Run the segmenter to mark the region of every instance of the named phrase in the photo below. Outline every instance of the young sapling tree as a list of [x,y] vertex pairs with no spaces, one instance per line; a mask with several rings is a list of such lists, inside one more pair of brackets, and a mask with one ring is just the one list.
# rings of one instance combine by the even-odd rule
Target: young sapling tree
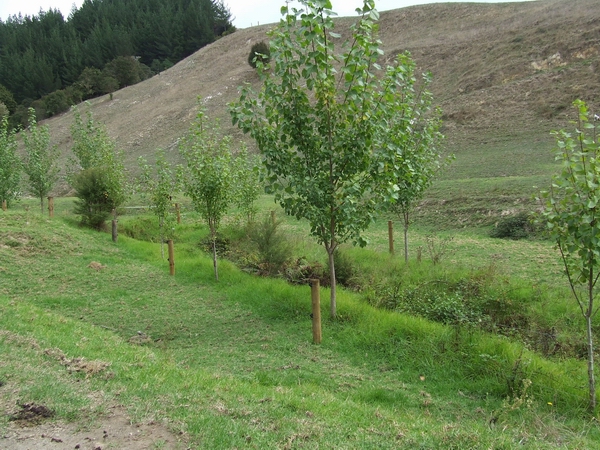
[[249,155],[247,149],[246,145],[242,143],[242,147],[235,159],[235,187],[237,192],[234,197],[234,201],[236,205],[246,217],[247,223],[253,223],[257,212],[256,201],[260,195],[264,188],[260,180],[261,176],[260,171],[260,158],[256,155]]
[[176,220],[173,213],[172,200],[180,191],[180,184],[174,170],[166,159],[164,150],[158,150],[156,157],[156,173],[154,177],[153,171],[144,158],[140,156],[139,161],[141,172],[139,179],[140,192],[149,199],[152,210],[158,219],[161,244],[161,256],[164,260],[164,243],[166,240],[173,239]]
[[302,9],[282,7],[282,20],[270,34],[271,57],[268,68],[256,59],[257,70],[262,80],[262,90],[257,95],[248,85],[242,88],[239,101],[229,106],[233,122],[256,140],[265,166],[267,187],[287,214],[308,220],[311,234],[325,249],[328,255],[331,284],[330,310],[332,318],[336,316],[336,284],[334,254],[340,244],[349,240],[363,246],[367,242],[362,235],[384,204],[397,196],[398,180],[410,158],[409,151],[401,146],[401,135],[413,132],[415,141],[420,140],[419,129],[410,130],[413,112],[405,100],[408,78],[412,75],[409,54],[401,54],[385,69],[378,64],[382,54],[377,34],[379,16],[373,0],[365,0],[362,7],[356,10],[361,15],[351,29],[351,34],[340,49],[341,36],[335,32],[330,0],[301,0]]
[[218,272],[216,243],[218,228],[223,217],[226,213],[234,198],[233,178],[235,173],[235,169],[232,159],[230,147],[230,138],[226,136],[220,136],[218,125],[211,125],[208,121],[204,111],[199,111],[187,137],[183,140],[179,148],[185,162],[183,170],[183,185],[185,195],[191,199],[195,209],[208,224],[213,253],[213,263],[215,279],[218,280]]
[[578,113],[574,134],[563,130],[553,133],[557,140],[556,159],[562,163],[562,171],[554,176],[549,190],[541,192],[540,198],[543,203],[543,209],[538,220],[545,224],[550,235],[557,244],[571,290],[585,321],[587,351],[588,393],[588,409],[592,414],[596,408],[596,393],[594,367],[594,348],[592,322],[598,311],[598,307],[595,303],[597,292],[597,282],[600,276],[600,144],[596,123],[591,122],[587,106],[583,101],[578,100],[574,104]]
[[[399,217],[403,222],[404,254],[405,262],[408,262],[409,249],[408,240],[408,230],[410,225],[411,215],[415,206],[419,202],[441,168],[452,160],[452,157],[444,157],[438,147],[440,142],[443,137],[439,130],[441,123],[439,111],[432,108],[432,94],[427,89],[431,81],[431,74],[424,74],[419,87],[414,73],[415,67],[414,61],[406,60],[406,68],[405,85],[403,90],[405,109],[403,114],[399,115],[396,122],[390,124],[391,129],[390,138],[396,140],[395,145],[402,151],[398,153],[396,169],[397,173],[396,183],[398,187],[397,194],[389,205],[390,211]],[[406,120],[410,121],[408,127],[402,122]],[[399,127],[398,131],[394,133],[394,127]]]
[[34,107],[28,109],[29,115],[28,121],[29,125],[23,136],[25,147],[25,156],[23,162],[23,170],[27,174],[28,178],[29,189],[31,193],[40,199],[41,212],[44,213],[44,199],[52,189],[58,178],[59,169],[57,162],[59,155],[58,147],[50,145],[50,138],[48,126],[38,126]]
[[3,115],[0,119],[0,203],[5,201],[8,207],[12,201],[18,199],[20,194],[20,187],[22,168],[21,161],[17,154],[17,143],[14,131],[9,128],[8,119],[8,115]]

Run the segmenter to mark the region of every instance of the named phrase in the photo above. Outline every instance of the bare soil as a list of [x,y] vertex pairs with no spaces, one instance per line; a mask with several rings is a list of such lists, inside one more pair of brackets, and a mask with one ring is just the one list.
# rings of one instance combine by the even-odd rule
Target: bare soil
[[21,405],[20,410],[14,414],[7,427],[0,436],[0,449],[21,450],[56,450],[69,449],[92,450],[117,449],[140,450],[155,449],[183,449],[188,448],[179,436],[174,435],[165,427],[157,423],[150,423],[132,424],[124,409],[118,406],[111,407],[109,414],[100,420],[95,422],[94,426],[88,429],[82,429],[81,424],[56,421],[51,420],[52,414],[50,410],[43,405]]

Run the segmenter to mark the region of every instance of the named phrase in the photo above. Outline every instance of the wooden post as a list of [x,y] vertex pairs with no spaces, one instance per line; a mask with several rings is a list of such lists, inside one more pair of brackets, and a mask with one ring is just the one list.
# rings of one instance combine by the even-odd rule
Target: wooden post
[[2,210],[5,211],[7,210],[7,202],[8,201],[4,200],[2,202]]
[[177,220],[177,224],[180,224],[181,222],[180,211],[180,207],[178,203],[175,203],[176,214]]
[[316,344],[320,344],[322,339],[321,328],[321,321],[320,298],[320,283],[318,279],[312,279],[311,282],[312,313],[312,320],[313,342]]
[[389,253],[393,255],[394,253],[394,247],[393,228],[393,223],[390,219],[390,221],[388,221],[388,226],[389,246]]
[[271,215],[271,220],[273,224],[276,222],[276,217],[274,209],[273,211],[272,209],[270,213]]
[[48,205],[49,217],[52,218],[54,217],[54,198],[51,196],[50,196],[46,199],[48,199]]
[[168,245],[168,258],[170,270],[170,274],[172,277],[175,273],[174,252],[174,247],[173,240],[171,239],[167,241]]
[[113,215],[112,226],[112,241],[116,243],[118,239],[118,223],[116,211],[114,208],[112,211]]

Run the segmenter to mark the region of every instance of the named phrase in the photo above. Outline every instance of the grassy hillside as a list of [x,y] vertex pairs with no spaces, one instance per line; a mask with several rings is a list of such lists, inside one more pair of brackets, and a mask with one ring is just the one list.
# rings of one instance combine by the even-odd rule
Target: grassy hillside
[[[585,418],[585,363],[568,358],[544,359],[515,342],[468,328],[446,326],[369,306],[360,295],[343,291],[338,299],[339,321],[324,320],[323,345],[312,345],[309,287],[253,277],[222,260],[219,283],[214,282],[210,258],[198,249],[198,241],[206,232],[191,212],[185,214],[176,249],[176,277],[170,277],[158,245],[121,236],[115,245],[107,234],[78,229],[63,200],[56,209],[62,216],[51,221],[21,208],[0,216],[0,353],[0,404],[7,415],[0,416],[0,430],[9,448],[17,425],[7,420],[24,404],[43,405],[54,411],[57,423],[74,422],[88,430],[101,426],[115,404],[123,405],[133,422],[167,425],[172,433],[153,448],[426,448],[595,448],[600,436],[596,423]],[[389,264],[384,253],[361,253],[362,264]],[[443,265],[435,276],[443,277],[444,272],[473,260],[465,256],[458,262]],[[305,225],[289,223],[293,235],[306,231]],[[472,252],[483,243],[475,236],[470,244],[462,242]],[[309,253],[312,246],[298,242]]]
[[[468,220],[469,226],[490,225],[507,209],[532,209],[530,198],[535,186],[547,184],[552,167],[550,130],[566,127],[573,112],[569,104],[579,97],[589,102],[592,110],[598,109],[596,94],[600,88],[600,4],[592,0],[541,0],[529,2],[496,4],[458,3],[422,5],[381,13],[380,34],[386,54],[382,61],[406,49],[410,50],[420,69],[432,71],[434,81],[432,87],[436,102],[444,112],[445,151],[456,154],[456,161],[442,176],[444,180],[483,180],[470,189],[467,208],[477,212],[492,196],[500,196],[520,208],[488,208],[486,221]],[[239,86],[247,82],[257,87],[258,78],[246,60],[253,43],[266,39],[266,33],[273,24],[241,30],[214,43],[153,78],[91,102],[91,110],[98,121],[105,123],[111,136],[126,153],[127,164],[135,173],[137,157],[144,154],[151,161],[157,148],[163,148],[174,162],[179,159],[176,143],[186,132],[196,112],[198,97],[210,116],[220,118],[224,132],[232,135],[235,140],[248,138],[232,125],[225,105],[237,98]],[[64,162],[69,154],[72,113],[66,113],[47,121],[54,142],[61,148]],[[444,215],[452,216],[454,212],[443,206],[465,201],[460,195],[444,199],[445,203],[434,194],[425,203],[425,212],[442,210]],[[351,19],[343,18],[337,20],[339,33],[346,37]]]

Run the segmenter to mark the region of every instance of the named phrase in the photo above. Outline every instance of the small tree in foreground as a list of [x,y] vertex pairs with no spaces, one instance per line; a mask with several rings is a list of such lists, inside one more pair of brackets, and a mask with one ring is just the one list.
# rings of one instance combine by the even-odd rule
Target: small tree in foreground
[[186,163],[183,175],[184,192],[192,201],[195,209],[206,222],[209,228],[213,252],[213,262],[215,278],[218,281],[218,272],[216,243],[217,233],[221,220],[226,213],[234,197],[233,181],[234,171],[230,148],[230,138],[226,136],[219,136],[218,127],[210,125],[207,120],[204,111],[200,111],[187,136],[180,146],[180,152]]
[[600,275],[600,144],[595,123],[590,123],[588,109],[583,101],[575,101],[575,106],[579,112],[574,135],[563,130],[553,133],[557,140],[556,160],[562,162],[562,171],[554,176],[550,190],[541,192],[544,206],[539,220],[545,223],[551,236],[556,242],[562,258],[570,287],[585,320],[587,341],[587,357],[589,393],[588,409],[592,413],[596,407],[596,395],[594,371],[594,350],[592,321],[599,309],[594,304],[597,291],[597,282]]
[[143,157],[139,157],[139,163],[141,170],[141,174],[139,178],[139,184],[143,195],[148,197],[154,213],[158,217],[161,245],[161,256],[164,260],[164,241],[174,238],[173,237],[176,220],[172,212],[172,198],[180,191],[180,186],[175,173],[166,159],[164,150],[159,150],[156,157],[156,176],[153,176],[152,170]]
[[15,135],[13,130],[9,129],[8,116],[6,115],[0,117],[0,203],[6,201],[9,207],[12,200],[18,199],[20,192],[19,188],[20,186],[22,168],[20,159],[17,155],[17,144]]
[[24,172],[28,175],[29,189],[31,193],[40,199],[41,211],[43,215],[44,211],[44,199],[52,189],[58,178],[59,169],[57,165],[57,161],[59,154],[58,148],[50,146],[50,139],[48,126],[39,127],[37,123],[35,109],[29,107],[29,125],[23,136],[26,154],[23,163]]
[[341,49],[334,44],[342,37],[334,32],[330,0],[301,0],[302,10],[282,6],[282,20],[270,34],[271,59],[268,71],[260,60],[255,62],[264,87],[257,95],[247,86],[242,89],[240,101],[230,106],[233,121],[255,139],[264,161],[267,185],[287,214],[308,220],[312,234],[328,253],[331,284],[330,308],[332,317],[336,317],[336,284],[334,255],[339,244],[350,240],[363,246],[367,243],[362,235],[384,205],[397,196],[398,180],[411,164],[412,149],[404,146],[406,134],[414,133],[414,141],[421,139],[419,128],[411,129],[414,119],[414,111],[405,98],[414,84],[414,65],[408,53],[399,54],[390,66],[383,68],[378,64],[382,52],[377,35],[377,22],[379,15],[372,0],[365,0],[358,21],[351,27],[351,34]]

